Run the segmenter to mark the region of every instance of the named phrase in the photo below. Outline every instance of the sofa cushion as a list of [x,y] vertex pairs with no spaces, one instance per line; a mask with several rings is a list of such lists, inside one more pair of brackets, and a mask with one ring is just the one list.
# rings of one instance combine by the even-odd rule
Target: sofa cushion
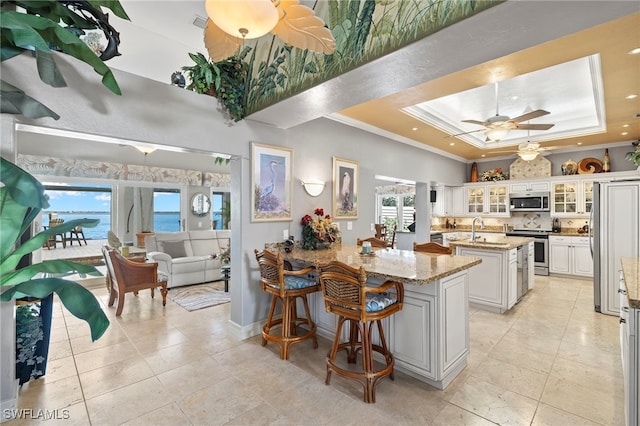
[[221,253],[221,252],[216,235],[216,230],[197,230],[195,231],[189,231],[190,243],[192,251],[194,256],[208,256]]
[[179,241],[166,241],[162,242],[162,248],[163,252],[169,255],[173,258],[177,258],[186,257],[187,255],[185,247],[185,243],[184,239]]

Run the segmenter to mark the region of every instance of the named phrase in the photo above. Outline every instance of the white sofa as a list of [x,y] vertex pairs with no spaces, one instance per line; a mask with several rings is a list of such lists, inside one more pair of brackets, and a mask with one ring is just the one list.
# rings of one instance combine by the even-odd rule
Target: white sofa
[[[221,280],[222,278],[220,254],[229,247],[231,231],[227,230],[196,230],[198,231],[174,232],[160,232],[145,237],[145,242],[148,258],[159,263],[158,270],[166,272],[169,277],[168,288],[180,286]],[[211,257],[216,254],[216,258]]]

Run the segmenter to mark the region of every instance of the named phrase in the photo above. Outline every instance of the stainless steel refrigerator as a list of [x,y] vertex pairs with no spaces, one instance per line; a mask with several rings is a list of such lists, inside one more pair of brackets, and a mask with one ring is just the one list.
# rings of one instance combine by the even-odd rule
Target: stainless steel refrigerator
[[621,180],[615,181],[594,183],[590,230],[593,236],[591,240],[594,265],[594,300],[595,310],[604,314],[619,315],[620,311],[618,290],[619,282],[620,257],[640,257],[640,180]]

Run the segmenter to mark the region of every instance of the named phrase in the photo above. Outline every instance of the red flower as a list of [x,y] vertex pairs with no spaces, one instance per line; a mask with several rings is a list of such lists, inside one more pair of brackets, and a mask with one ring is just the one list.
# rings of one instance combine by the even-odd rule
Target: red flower
[[331,216],[330,215],[326,215],[325,218],[325,219],[330,220],[331,220]]
[[315,215],[320,216],[324,216],[324,210],[321,208],[316,208],[314,212]]
[[312,217],[310,215],[306,215],[302,218],[301,223],[304,227],[312,221]]

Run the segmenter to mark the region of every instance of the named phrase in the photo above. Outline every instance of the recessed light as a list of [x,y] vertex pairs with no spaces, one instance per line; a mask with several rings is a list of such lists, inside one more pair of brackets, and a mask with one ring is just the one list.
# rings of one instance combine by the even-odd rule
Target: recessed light
[[455,144],[455,142],[453,142],[449,143],[450,146],[454,146]]
[[629,100],[637,98],[640,95],[636,94],[632,94],[628,95],[624,98]]
[[482,158],[486,157],[486,154],[482,154],[481,156]]
[[634,48],[627,53],[631,55],[640,54],[640,47],[636,47],[638,48]]
[[621,135],[624,136],[628,135],[628,132],[622,132]]
[[416,131],[419,129],[417,127],[413,127],[412,130],[412,131]]
[[518,98],[518,96],[512,96],[511,100],[512,99],[513,100],[517,100]]
[[579,146],[583,144],[582,142],[577,142],[578,147]]
[[629,124],[625,124],[621,126],[624,128],[627,128],[631,126]]

